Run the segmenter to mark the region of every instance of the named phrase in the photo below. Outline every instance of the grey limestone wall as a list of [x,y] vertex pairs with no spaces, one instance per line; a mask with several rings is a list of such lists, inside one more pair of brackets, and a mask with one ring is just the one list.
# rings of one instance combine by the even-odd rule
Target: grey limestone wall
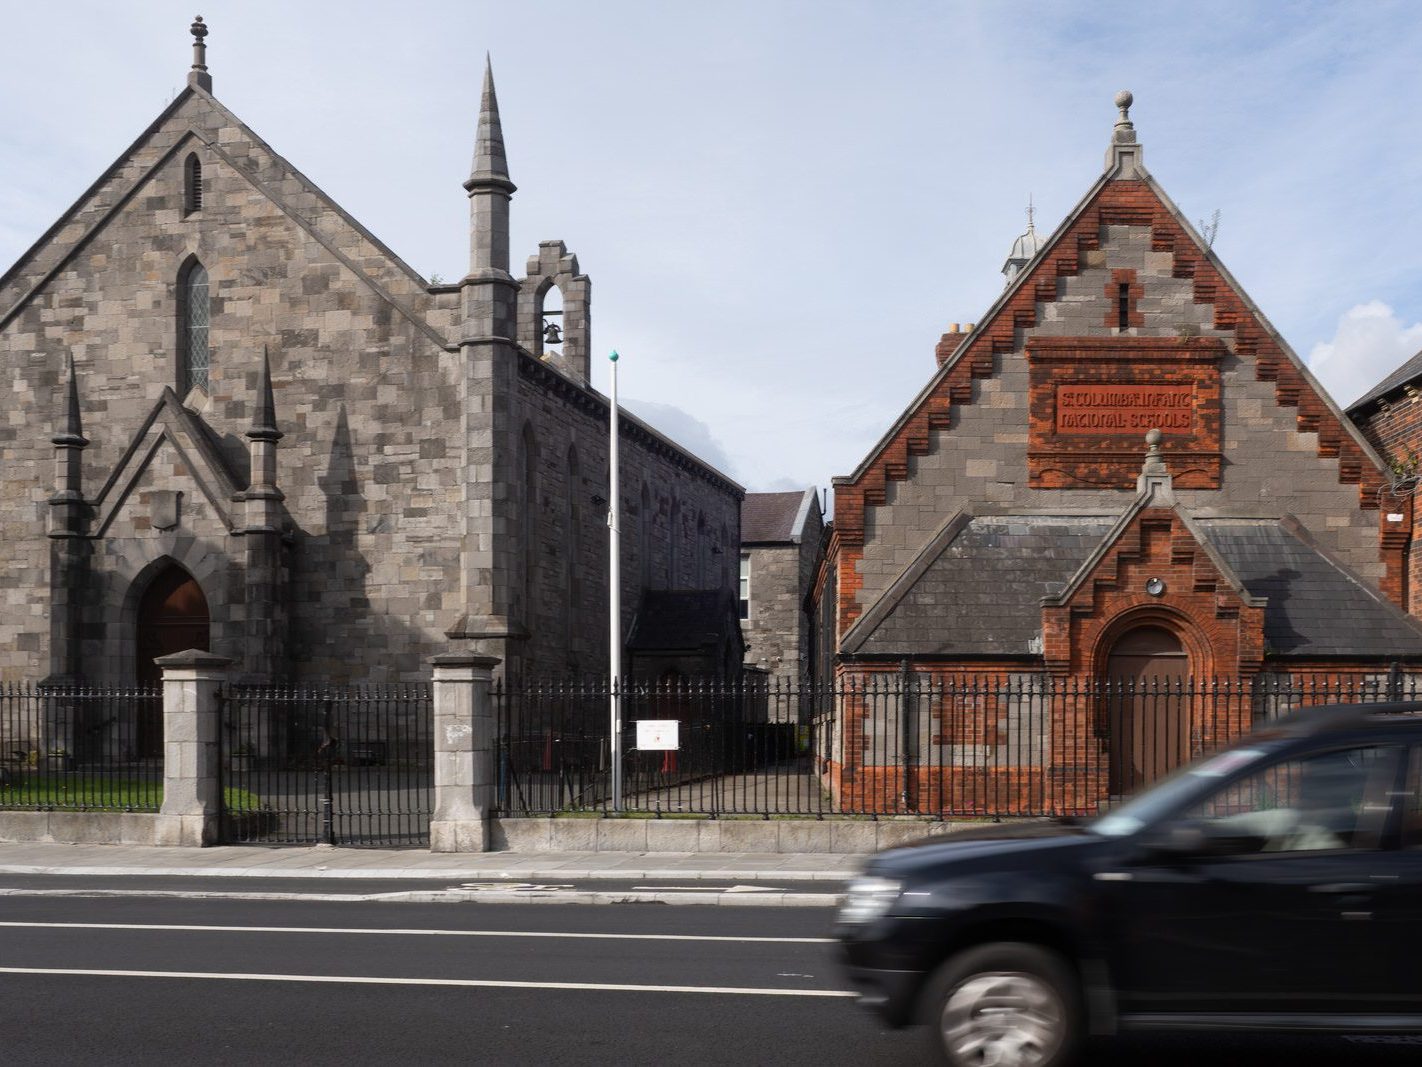
[[[1224,338],[1233,353],[1233,334],[1213,329],[1213,306],[1193,302],[1193,282],[1172,277],[1173,255],[1151,251],[1148,228],[1112,226],[1102,229],[1100,254],[1090,257],[1078,274],[1058,280],[1058,300],[1037,305],[1039,326],[1017,332],[1017,348],[1001,357],[994,377],[975,382],[973,403],[954,406],[950,430],[933,433],[929,455],[911,458],[909,479],[889,482],[887,505],[867,509],[860,603],[868,607],[918,554],[943,521],[959,508],[1118,515],[1135,494],[1128,490],[1036,490],[1028,487],[1028,369],[1025,344],[1034,336],[1116,336],[1121,332],[1103,324],[1109,309],[1104,292],[1114,269],[1132,268],[1145,289],[1138,305],[1145,325],[1125,332],[1129,336],[1179,337],[1183,331]],[[1275,404],[1273,383],[1256,381],[1254,364],[1231,354],[1221,365],[1225,464],[1220,491],[1177,491],[1181,500],[1199,515],[1274,516],[1293,513],[1319,542],[1366,578],[1377,580],[1383,572],[1378,557],[1376,515],[1359,509],[1357,486],[1338,483],[1338,461],[1317,456],[1317,435],[1297,432],[1295,410]]]
[[802,545],[788,544],[750,546],[750,597],[748,618],[742,622],[747,642],[746,663],[766,670],[772,680],[793,683],[799,679],[803,668],[802,657],[808,629],[807,618],[803,609]]
[[[59,422],[65,354],[75,357],[85,432],[92,442],[83,454],[84,492],[92,500],[111,476],[164,389],[178,384],[178,274],[196,256],[211,279],[211,395],[194,399],[239,487],[250,466],[243,433],[251,426],[264,346],[270,355],[278,425],[277,479],[293,524],[289,539],[291,663],[297,676],[322,680],[406,678],[424,673],[427,656],[446,647],[442,632],[458,611],[459,536],[443,518],[462,502],[462,456],[452,447],[461,423],[456,358],[422,316],[450,317],[450,297],[435,302],[419,279],[204,93],[188,94],[140,147],[0,287],[0,386],[10,399],[0,438],[0,505],[4,506],[0,565],[0,677],[31,677],[47,643],[44,514],[53,479],[50,437]],[[153,560],[184,544],[179,561],[198,569],[216,621],[213,648],[242,662],[240,544],[185,475],[183,458],[160,449],[95,553],[95,594],[86,610],[90,670],[107,682],[133,676],[125,658],[131,634],[112,632],[114,598]],[[180,526],[168,536],[152,528],[142,494],[159,485],[184,490]],[[192,151],[203,164],[204,197],[200,212],[184,213],[183,163]],[[351,648],[381,648],[382,655],[353,664]]]
[[[805,680],[811,670],[811,645],[814,629],[806,598],[820,559],[823,522],[818,506],[812,507],[799,542],[742,546],[750,558],[750,584],[749,615],[741,622],[746,642],[746,664],[765,671],[771,684],[790,688]],[[774,701],[772,713],[788,718],[796,712],[791,700]]]
[[[156,571],[174,561],[196,577],[209,603],[212,650],[233,659],[240,678],[258,658],[249,615],[249,558],[280,575],[275,602],[285,604],[275,670],[298,682],[393,681],[427,677],[430,656],[451,650],[445,631],[462,619],[471,631],[511,627],[529,635],[499,645],[499,654],[540,672],[601,671],[606,657],[607,404],[585,386],[588,282],[556,241],[540,249],[550,276],[565,284],[573,360],[550,367],[512,347],[514,279],[503,321],[476,317],[497,286],[430,286],[204,92],[189,90],[0,283],[0,388],[8,399],[0,429],[0,680],[46,675],[50,658],[48,500],[56,485],[51,437],[62,425],[65,362],[72,353],[88,447],[82,452],[83,495],[98,506],[81,624],[86,678],[106,684],[134,679],[138,596]],[[734,588],[741,490],[628,419],[623,430],[623,623],[630,623],[642,588]],[[269,357],[276,417],[275,478],[289,519],[276,554],[248,551],[243,493],[251,477],[249,430],[256,419],[264,349]],[[180,377],[180,277],[197,260],[210,277],[210,385],[182,399],[208,429],[199,431],[169,400],[146,432],[144,423]],[[201,164],[203,195],[198,211],[185,201],[185,164],[191,154]],[[532,441],[532,496],[524,500],[517,450]],[[155,520],[158,496],[180,493],[176,524]]]
[[[520,589],[515,588],[515,608],[530,634],[525,644],[513,650],[519,669],[533,674],[598,673],[606,671],[608,642],[608,424],[606,403],[576,381],[524,355],[516,413],[533,442],[536,459],[534,545],[520,547],[535,564],[530,604],[519,608]],[[621,501],[621,592],[624,637],[630,627],[643,589],[735,589],[741,490],[721,476],[690,461],[623,413],[619,452]]]

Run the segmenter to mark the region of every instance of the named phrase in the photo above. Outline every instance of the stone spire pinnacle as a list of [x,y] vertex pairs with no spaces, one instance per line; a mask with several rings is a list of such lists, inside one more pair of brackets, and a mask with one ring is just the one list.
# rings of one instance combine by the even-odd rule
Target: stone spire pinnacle
[[269,357],[265,344],[258,388],[258,405],[252,425],[246,433],[248,439],[276,442],[285,435],[277,428],[274,404]]
[[212,80],[205,61],[205,38],[209,32],[208,27],[204,24],[203,17],[198,15],[190,27],[190,32],[193,38],[193,62],[188,77],[188,85],[201,88],[210,93],[212,89]]
[[72,351],[67,358],[68,386],[63,419],[63,428],[51,438],[52,444],[81,448],[87,446],[89,442],[83,435],[77,387],[76,371]]
[[512,194],[514,188],[509,175],[490,58],[487,53],[476,143],[470,178],[463,184],[471,193],[477,188],[498,187]]
[[1137,142],[1135,127],[1129,116],[1129,110],[1135,100],[1130,90],[1122,90],[1115,95],[1114,102],[1119,111],[1118,118],[1113,128],[1111,142],[1106,155],[1106,171],[1120,178],[1129,179],[1141,177],[1144,173],[1142,161],[1142,148]]
[[[490,60],[487,54],[477,135],[471,175],[464,185],[470,200],[470,269],[467,279],[482,278],[485,272],[492,271],[502,281],[513,281],[509,275],[509,214],[510,198],[516,188],[509,178],[501,125]],[[512,324],[504,323],[491,331],[498,336],[512,337]]]
[[86,519],[86,510],[82,488],[82,452],[90,443],[82,434],[75,364],[71,352],[67,358],[68,388],[60,421],[51,439],[54,454],[55,490],[49,499],[50,517],[48,536],[55,539],[77,538],[82,536]]

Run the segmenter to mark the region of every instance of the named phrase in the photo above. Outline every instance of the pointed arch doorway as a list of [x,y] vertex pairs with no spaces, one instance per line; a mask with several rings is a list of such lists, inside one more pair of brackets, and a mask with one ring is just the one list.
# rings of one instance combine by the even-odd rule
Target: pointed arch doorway
[[[173,564],[156,575],[144,592],[138,607],[136,640],[137,658],[135,672],[138,684],[143,687],[157,687],[161,682],[161,671],[153,661],[159,657],[190,649],[209,650],[210,620],[206,598],[196,580],[180,566]],[[137,754],[145,759],[162,756],[163,735],[162,710],[160,701],[153,707],[142,707],[137,724],[136,741]]]
[[1105,672],[1109,753],[1109,792],[1113,797],[1132,793],[1167,773],[1190,757],[1190,698],[1187,691],[1191,672],[1190,656],[1177,635],[1163,626],[1147,624],[1128,629],[1112,645],[1106,659]]

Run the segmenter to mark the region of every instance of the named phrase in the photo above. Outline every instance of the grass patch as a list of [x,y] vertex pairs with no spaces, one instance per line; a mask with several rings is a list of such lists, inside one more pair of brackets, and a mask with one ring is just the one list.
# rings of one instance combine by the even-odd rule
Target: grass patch
[[[14,777],[9,783],[0,786],[0,809],[138,812],[156,812],[161,808],[164,790],[161,782],[122,778],[109,775],[65,774],[59,775],[25,774]],[[224,792],[228,811],[259,811],[265,806],[259,796],[241,788],[229,787]]]

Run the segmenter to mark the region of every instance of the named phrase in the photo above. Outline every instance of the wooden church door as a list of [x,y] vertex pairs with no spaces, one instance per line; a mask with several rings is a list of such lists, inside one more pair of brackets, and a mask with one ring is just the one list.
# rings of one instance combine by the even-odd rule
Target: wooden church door
[[1142,626],[1125,633],[1110,650],[1106,669],[1110,763],[1110,794],[1117,796],[1135,792],[1190,757],[1190,697],[1180,691],[1188,686],[1190,675],[1189,657],[1176,635],[1159,626]]
[[[154,663],[155,658],[190,649],[209,650],[210,623],[206,599],[198,583],[183,569],[174,565],[157,575],[143,594],[138,612],[136,677],[140,687],[158,686],[161,682],[161,671]],[[136,741],[139,755],[146,758],[162,756],[163,738],[161,700],[153,707],[144,707],[139,716]]]

